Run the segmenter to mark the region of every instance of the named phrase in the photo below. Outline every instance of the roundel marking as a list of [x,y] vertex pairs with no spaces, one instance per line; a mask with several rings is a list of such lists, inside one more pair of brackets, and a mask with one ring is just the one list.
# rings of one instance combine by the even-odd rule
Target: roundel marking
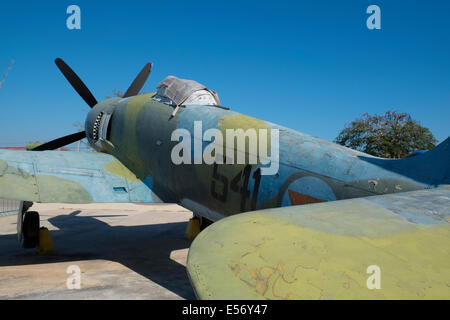
[[288,187],[284,193],[282,199],[282,206],[299,205],[314,203],[318,203],[323,202],[336,200],[336,197],[333,192],[329,185],[322,180],[316,177],[308,176],[306,177],[302,177],[293,181]]

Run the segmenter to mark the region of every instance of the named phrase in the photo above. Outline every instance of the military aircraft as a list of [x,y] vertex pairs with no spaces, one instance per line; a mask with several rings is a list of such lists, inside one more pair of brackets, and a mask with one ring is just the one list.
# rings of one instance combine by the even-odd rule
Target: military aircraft
[[[265,121],[235,112],[221,105],[217,93],[194,81],[168,77],[158,85],[158,92],[138,95],[153,67],[150,62],[145,66],[123,96],[98,102],[73,70],[59,57],[55,63],[72,86],[91,108],[86,118],[85,131],[60,138],[39,146],[32,151],[0,150],[0,198],[46,203],[133,202],[173,202],[191,210],[200,221],[203,229],[191,246],[188,259],[188,273],[197,296],[202,299],[243,298],[363,298],[428,297],[449,298],[450,265],[448,259],[450,184],[450,138],[430,151],[400,160],[383,159],[350,149]],[[38,212],[29,211],[18,216],[18,232],[24,247],[36,247],[39,227]],[[97,153],[51,151],[86,137]],[[378,265],[383,275],[382,290],[366,288],[367,267]],[[262,148],[251,149],[245,134],[250,129],[258,130],[258,142],[264,141],[271,152],[254,154]],[[213,161],[206,161],[204,155],[213,143],[217,143]],[[240,129],[245,135],[228,137],[227,131]],[[178,156],[192,161],[179,163],[173,159],[175,149]],[[215,130],[216,135],[205,140],[207,130]],[[181,129],[182,142],[173,134]],[[244,162],[233,160],[243,154]],[[217,133],[223,133],[223,141],[219,141]],[[243,144],[233,142],[242,138]],[[269,168],[277,168],[268,175]]]

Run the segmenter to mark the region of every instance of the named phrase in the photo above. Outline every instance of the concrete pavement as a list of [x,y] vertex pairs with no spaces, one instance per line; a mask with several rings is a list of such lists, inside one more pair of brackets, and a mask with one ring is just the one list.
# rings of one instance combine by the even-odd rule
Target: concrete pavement
[[[56,204],[35,204],[29,211],[39,211],[42,226],[49,228],[55,247],[55,255],[39,255],[36,249],[26,250],[21,248],[17,240],[16,229],[16,215],[8,215],[0,217],[0,299],[195,299],[185,268],[186,260],[190,241],[183,239],[188,220],[192,217],[192,213],[177,205],[165,204],[140,205],[136,204],[100,204],[78,205]],[[66,284],[68,276],[67,267],[77,265],[81,271],[81,289],[68,289]]]

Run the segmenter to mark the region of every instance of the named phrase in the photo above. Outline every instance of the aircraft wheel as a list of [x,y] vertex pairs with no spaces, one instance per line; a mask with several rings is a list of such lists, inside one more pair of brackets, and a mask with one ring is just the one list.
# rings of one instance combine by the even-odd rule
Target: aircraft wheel
[[26,212],[24,214],[22,229],[22,244],[23,248],[35,248],[38,246],[39,240],[40,220],[39,213],[34,211]]

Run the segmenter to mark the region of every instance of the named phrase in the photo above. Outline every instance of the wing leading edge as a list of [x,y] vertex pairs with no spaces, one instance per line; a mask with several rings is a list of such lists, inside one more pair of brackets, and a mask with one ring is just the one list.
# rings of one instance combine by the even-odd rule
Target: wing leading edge
[[47,203],[59,203],[124,202],[162,202],[150,188],[140,180],[118,160],[109,154],[60,151],[33,152],[29,151],[0,150],[0,198]]
[[187,269],[197,296],[202,299],[450,299],[450,249],[448,245],[450,238],[450,186],[434,189],[340,201],[257,211],[234,216],[218,221],[197,236],[190,248]]

